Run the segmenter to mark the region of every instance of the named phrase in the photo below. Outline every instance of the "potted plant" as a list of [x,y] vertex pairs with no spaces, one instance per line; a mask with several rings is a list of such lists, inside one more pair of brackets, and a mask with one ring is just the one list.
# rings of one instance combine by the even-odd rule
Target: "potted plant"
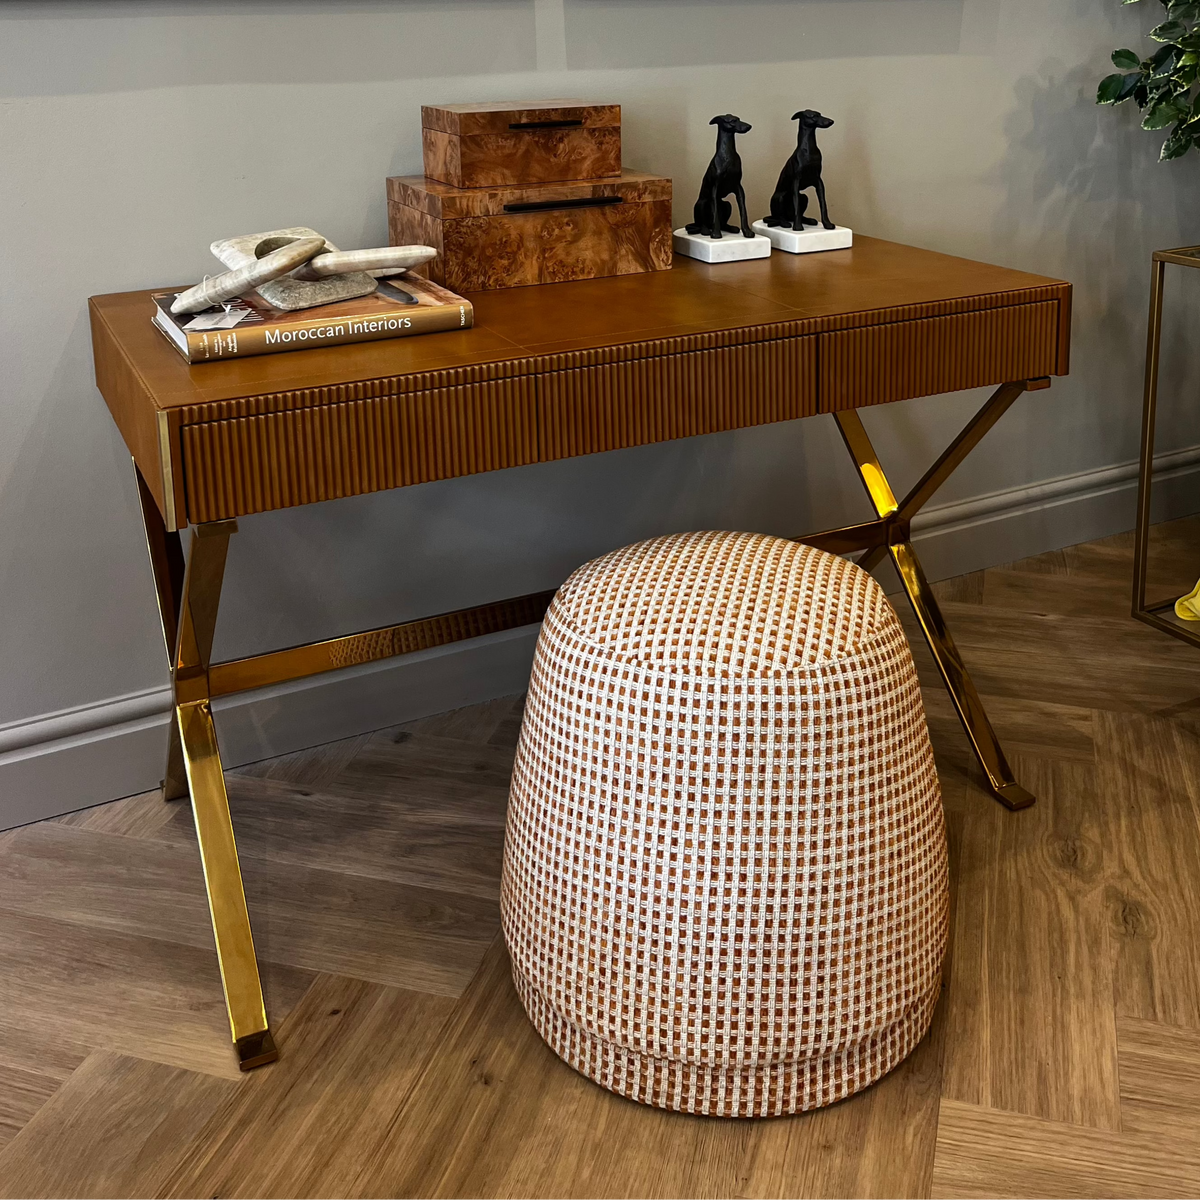
[[[1132,98],[1143,114],[1142,127],[1148,130],[1172,129],[1162,148],[1160,159],[1166,160],[1180,157],[1200,141],[1200,91],[1196,87],[1200,66],[1200,3],[1183,0],[1161,0],[1167,19],[1151,30],[1149,37],[1161,45],[1146,59],[1132,49],[1117,49],[1112,56],[1112,62],[1119,70],[1103,79],[1099,85],[1097,103],[1118,104]],[[1140,3],[1142,0],[1123,0],[1124,4]]]

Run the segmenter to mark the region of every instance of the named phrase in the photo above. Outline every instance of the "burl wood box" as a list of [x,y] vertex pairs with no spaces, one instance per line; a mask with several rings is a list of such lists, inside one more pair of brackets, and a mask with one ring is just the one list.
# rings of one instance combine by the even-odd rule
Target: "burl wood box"
[[625,169],[618,178],[488,189],[460,189],[420,176],[387,179],[390,242],[394,245],[420,244],[437,248],[437,257],[418,270],[458,293],[669,269],[672,261],[671,179]]
[[621,170],[621,111],[619,105],[597,105],[578,100],[554,100],[534,103],[422,106],[423,161],[426,176],[459,188],[490,187],[620,176]]

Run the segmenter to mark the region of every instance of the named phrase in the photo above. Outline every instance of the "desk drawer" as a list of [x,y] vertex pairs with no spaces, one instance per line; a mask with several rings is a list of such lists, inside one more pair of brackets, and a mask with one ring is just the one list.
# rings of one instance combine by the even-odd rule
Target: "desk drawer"
[[539,377],[540,457],[545,461],[793,419],[816,414],[816,335],[657,356],[628,362],[551,372]]
[[1058,373],[1059,302],[1054,300],[988,310],[821,334],[821,412],[830,412]]
[[219,420],[182,427],[181,436],[188,521],[204,522],[537,462],[534,385],[528,376],[484,383]]

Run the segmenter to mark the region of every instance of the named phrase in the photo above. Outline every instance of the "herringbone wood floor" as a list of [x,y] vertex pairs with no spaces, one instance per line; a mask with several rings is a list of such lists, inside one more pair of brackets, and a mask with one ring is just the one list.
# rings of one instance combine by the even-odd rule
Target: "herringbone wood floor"
[[[239,1078],[230,1050],[188,809],[149,794],[0,835],[0,1143],[0,1194],[7,1196],[1024,1196],[1194,1196],[1200,1185],[1200,653],[1128,618],[1131,539],[1124,535],[940,584],[949,620],[1023,782],[1040,797],[1033,810],[1010,815],[986,797],[927,654],[917,650],[948,811],[955,891],[953,940],[943,1001],[930,1035],[909,1060],[875,1087],[824,1112],[764,1122],[705,1120],[647,1110],[607,1094],[560,1064],[530,1029],[508,982],[496,911],[506,785],[521,712],[518,699],[497,701],[232,772],[228,779],[270,1009],[284,1055],[279,1063]],[[1189,586],[1199,572],[1200,521],[1159,528],[1163,588]]]

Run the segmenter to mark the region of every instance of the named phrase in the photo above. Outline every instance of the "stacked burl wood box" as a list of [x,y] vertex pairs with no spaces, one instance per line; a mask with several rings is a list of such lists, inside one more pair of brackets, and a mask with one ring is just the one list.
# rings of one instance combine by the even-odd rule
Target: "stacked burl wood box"
[[621,168],[620,106],[559,99],[534,103],[427,106],[422,108],[424,175],[387,179],[390,242],[394,245],[421,244],[437,248],[438,256],[419,270],[457,293],[661,270],[672,266],[671,180]]

